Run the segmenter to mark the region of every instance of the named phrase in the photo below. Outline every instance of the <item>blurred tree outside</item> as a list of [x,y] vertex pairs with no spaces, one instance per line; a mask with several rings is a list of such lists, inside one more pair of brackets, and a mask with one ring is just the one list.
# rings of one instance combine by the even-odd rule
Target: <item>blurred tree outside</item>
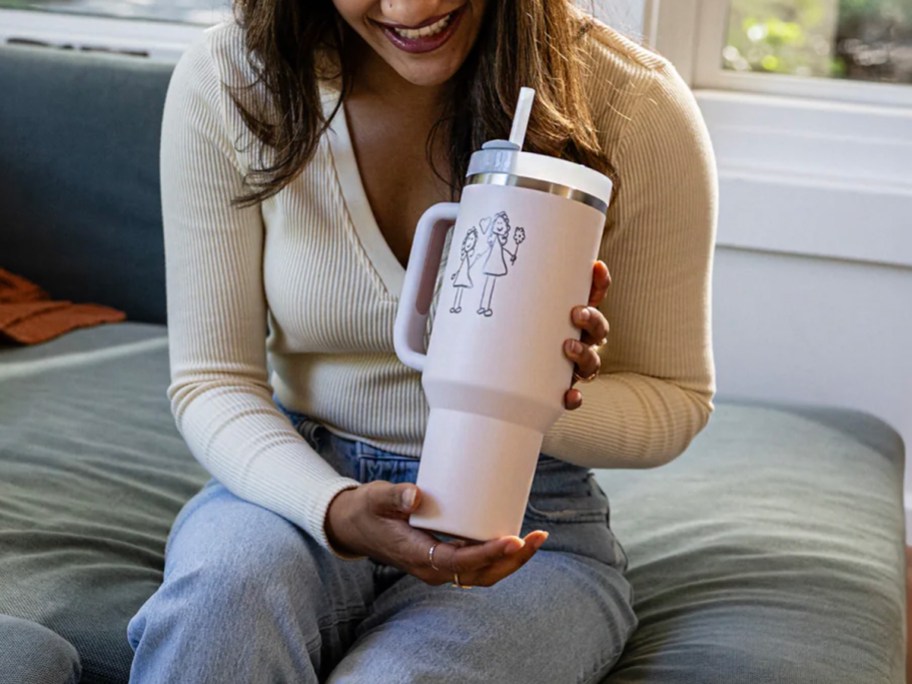
[[800,76],[842,78],[912,84],[912,0],[731,0],[727,40],[722,55],[723,67],[731,70],[776,73]]

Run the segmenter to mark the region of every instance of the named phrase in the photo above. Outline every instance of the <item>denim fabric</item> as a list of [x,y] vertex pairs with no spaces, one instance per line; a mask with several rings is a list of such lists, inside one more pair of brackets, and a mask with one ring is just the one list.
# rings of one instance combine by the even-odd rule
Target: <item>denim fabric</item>
[[[174,524],[167,547],[164,583],[129,623],[128,636],[135,653],[131,682],[243,682],[520,682],[553,684],[600,681],[615,663],[636,624],[630,586],[624,576],[627,559],[608,526],[608,500],[587,470],[541,455],[522,532],[544,529],[552,536],[524,568],[490,588],[460,589],[450,585],[434,587],[396,569],[367,559],[352,561],[338,559],[286,519],[236,497],[214,479],[184,507]],[[364,482],[380,479],[395,482],[415,482],[419,461],[339,437],[305,416],[285,411],[298,431],[338,472]]]

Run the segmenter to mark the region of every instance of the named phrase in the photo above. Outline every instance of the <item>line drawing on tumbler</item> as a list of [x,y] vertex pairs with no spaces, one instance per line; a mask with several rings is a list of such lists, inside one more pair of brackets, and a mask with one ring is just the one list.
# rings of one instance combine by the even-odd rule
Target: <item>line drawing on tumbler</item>
[[467,231],[462,243],[460,253],[460,262],[456,272],[449,277],[453,280],[453,286],[456,291],[453,304],[449,310],[452,314],[462,312],[462,297],[465,289],[474,287],[471,275],[471,268],[481,256],[475,254],[478,237],[478,230],[473,226]]
[[[451,314],[462,312],[462,300],[465,289],[474,287],[471,272],[472,266],[481,259],[485,258],[482,274],[486,276],[476,314],[491,318],[493,311],[491,303],[497,279],[507,275],[509,271],[505,254],[510,256],[510,265],[515,264],[519,248],[526,237],[525,229],[520,226],[512,228],[506,211],[500,211],[493,216],[480,219],[479,225],[488,245],[487,252],[476,255],[475,251],[478,239],[478,229],[474,226],[467,231],[461,246],[460,261],[456,272],[450,276],[456,291],[453,305],[450,309]],[[512,252],[506,247],[512,230],[515,247]]]

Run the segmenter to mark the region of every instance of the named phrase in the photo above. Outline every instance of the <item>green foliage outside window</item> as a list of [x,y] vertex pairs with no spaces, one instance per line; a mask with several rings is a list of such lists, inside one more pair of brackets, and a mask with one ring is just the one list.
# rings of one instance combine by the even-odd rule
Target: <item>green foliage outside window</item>
[[732,0],[728,36],[722,57],[725,68],[743,71],[754,71],[804,76],[846,78],[912,84],[912,2],[908,0]]

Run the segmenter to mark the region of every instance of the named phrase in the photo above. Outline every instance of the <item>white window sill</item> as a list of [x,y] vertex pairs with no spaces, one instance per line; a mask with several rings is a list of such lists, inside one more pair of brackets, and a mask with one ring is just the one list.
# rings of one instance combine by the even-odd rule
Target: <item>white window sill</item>
[[117,52],[176,62],[186,47],[197,38],[206,27],[189,24],[65,14],[52,12],[0,9],[0,44],[17,43],[34,43],[85,51]]
[[734,92],[697,89],[694,93],[710,131],[719,169],[720,197],[719,246],[912,267],[912,163],[912,109]]

